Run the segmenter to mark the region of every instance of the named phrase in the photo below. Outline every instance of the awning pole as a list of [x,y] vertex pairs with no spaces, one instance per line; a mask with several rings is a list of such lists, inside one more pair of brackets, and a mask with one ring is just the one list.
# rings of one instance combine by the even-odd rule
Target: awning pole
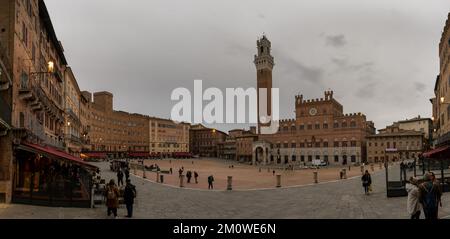
[[444,159],[441,159],[441,185],[443,188],[444,184],[444,179],[445,181],[444,174]]
[[417,177],[417,169],[416,167],[417,163],[417,158],[414,158],[414,177]]

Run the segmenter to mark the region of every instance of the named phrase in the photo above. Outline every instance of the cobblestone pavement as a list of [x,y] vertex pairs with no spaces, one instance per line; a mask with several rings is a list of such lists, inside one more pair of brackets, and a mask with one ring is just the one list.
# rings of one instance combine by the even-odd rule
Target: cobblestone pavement
[[[158,219],[198,219],[202,218],[209,219],[252,219],[256,218],[267,219],[282,219],[286,218],[315,219],[398,219],[407,218],[406,211],[406,198],[386,198],[384,172],[379,172],[373,175],[373,186],[374,192],[368,196],[364,195],[359,177],[342,181],[309,186],[265,190],[243,191],[212,191],[181,189],[153,183],[136,177],[132,178],[133,183],[137,186],[138,196],[135,208],[135,218]],[[94,209],[51,208],[21,205],[0,205],[0,218],[26,218],[77,219],[107,219],[105,206],[98,206]],[[440,209],[440,217],[446,217],[450,214],[450,198],[448,194],[444,194],[443,201],[444,207]],[[107,169],[108,164],[100,164],[104,171],[102,176],[107,179],[113,178],[114,174]],[[123,206],[119,211],[119,216],[125,215],[126,211]]]

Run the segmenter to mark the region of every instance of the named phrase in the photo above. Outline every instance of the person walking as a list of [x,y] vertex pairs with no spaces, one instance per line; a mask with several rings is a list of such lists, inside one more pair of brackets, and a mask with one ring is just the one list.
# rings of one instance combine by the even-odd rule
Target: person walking
[[126,167],[125,170],[125,180],[128,181],[130,177],[130,172],[128,167]]
[[186,175],[187,179],[187,183],[190,183],[192,176],[192,172],[191,171],[187,171]]
[[110,216],[113,214],[115,219],[116,217],[117,219],[117,209],[119,205],[119,192],[118,188],[115,184],[115,180],[111,179],[107,187],[106,193],[106,197],[107,215]]
[[370,189],[372,182],[370,173],[366,170],[364,175],[363,175],[361,179],[362,181],[363,186],[365,191],[365,194],[368,195],[370,191]]
[[124,175],[121,169],[119,167],[118,173],[117,171],[118,185],[119,187],[123,185],[123,179]]
[[438,209],[440,205],[442,207],[441,197],[442,195],[442,191],[439,184],[436,182],[435,177],[433,173],[429,172],[424,177],[425,182],[419,185],[420,198],[419,200],[422,204],[424,213],[426,219],[438,219]]
[[210,175],[208,178],[208,189],[213,189],[213,185],[214,179],[213,175]]
[[420,196],[420,193],[418,185],[419,185],[418,180],[417,178],[411,177],[409,181],[409,184],[406,185],[406,191],[408,192],[407,207],[407,211],[411,219],[420,219],[421,209],[422,211],[422,206],[419,200]]
[[197,172],[195,170],[194,173],[195,183],[198,184],[198,176],[199,176]]
[[136,197],[136,188],[132,183],[131,185],[131,180],[127,179],[126,184],[124,191],[124,202],[126,206],[127,210],[127,218],[131,218],[133,215],[133,208],[134,200]]

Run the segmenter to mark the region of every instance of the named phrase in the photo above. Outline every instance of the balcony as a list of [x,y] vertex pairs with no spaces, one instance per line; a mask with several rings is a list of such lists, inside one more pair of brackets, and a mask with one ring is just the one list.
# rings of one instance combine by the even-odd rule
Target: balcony
[[64,122],[64,118],[62,113],[60,109],[54,104],[40,87],[36,87],[35,89],[37,97],[41,103],[42,109],[46,111],[49,114],[53,116],[59,120],[60,122]]
[[68,140],[71,143],[80,145],[83,144],[82,140],[77,136],[71,134],[67,134],[65,137],[67,141]]
[[13,128],[12,133],[13,131],[14,138],[19,139],[26,140],[30,142],[37,143],[41,143],[46,142],[46,137],[45,133],[44,126],[34,119],[30,124],[25,125],[25,127],[19,128]]
[[71,119],[72,123],[74,123],[78,125],[82,124],[81,123],[78,116],[73,111],[72,109],[67,109],[66,112],[67,116],[68,114]]
[[19,97],[21,100],[28,101],[35,101],[37,98],[35,91],[34,92],[33,87],[34,89],[32,81],[27,78],[23,79],[22,78],[19,90]]

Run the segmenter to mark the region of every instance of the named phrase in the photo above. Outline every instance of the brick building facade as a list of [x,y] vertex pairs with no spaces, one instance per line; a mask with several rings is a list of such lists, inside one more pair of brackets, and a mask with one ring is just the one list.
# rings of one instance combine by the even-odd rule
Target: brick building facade
[[[90,104],[91,115],[90,120],[91,133],[90,134],[90,141],[92,145],[92,149],[95,151],[109,152],[119,154],[122,152],[149,152],[149,123],[148,116],[137,114],[131,114],[126,112],[113,110],[113,94],[106,92],[97,92],[93,94],[93,100]],[[118,154],[116,157],[120,157]]]
[[171,120],[158,118],[154,117],[149,117],[149,145],[150,153],[160,153],[164,157],[172,155],[174,153],[189,153],[189,134],[190,124],[186,123],[176,123]]
[[[259,134],[257,138],[252,136],[241,139],[237,147],[237,151],[252,155],[251,159],[253,163],[272,163],[277,164],[310,163],[315,159],[322,160],[331,164],[341,164],[359,163],[367,161],[366,146],[366,136],[375,134],[375,128],[373,122],[367,120],[365,115],[361,113],[355,113],[345,114],[342,106],[334,97],[333,91],[325,91],[324,98],[307,100],[301,95],[295,97],[295,109],[296,115],[294,119],[281,120],[278,132],[274,134]],[[255,57],[255,64],[257,72],[257,88],[272,86],[272,72],[274,65],[274,59],[271,55],[271,42],[264,36],[257,43],[259,53]],[[264,115],[258,111],[259,118]],[[270,101],[269,103],[268,110],[272,108]],[[258,124],[259,128],[264,124]],[[251,140],[253,143],[250,148]]]
[[436,139],[433,144],[436,146],[446,145],[450,144],[450,12],[449,14],[444,27],[439,45],[440,72],[436,79],[434,91],[435,96],[431,100],[433,112],[433,128],[434,134],[433,138]]
[[376,162],[395,161],[413,159],[418,159],[420,154],[423,152],[425,143],[424,132],[402,129],[397,125],[393,125],[381,130],[379,134],[367,136],[367,142],[368,162],[372,163]]
[[195,155],[198,155],[204,157],[218,157],[219,153],[219,146],[226,140],[227,134],[221,131],[214,129],[208,128],[202,125],[192,125],[189,132],[190,152]]

